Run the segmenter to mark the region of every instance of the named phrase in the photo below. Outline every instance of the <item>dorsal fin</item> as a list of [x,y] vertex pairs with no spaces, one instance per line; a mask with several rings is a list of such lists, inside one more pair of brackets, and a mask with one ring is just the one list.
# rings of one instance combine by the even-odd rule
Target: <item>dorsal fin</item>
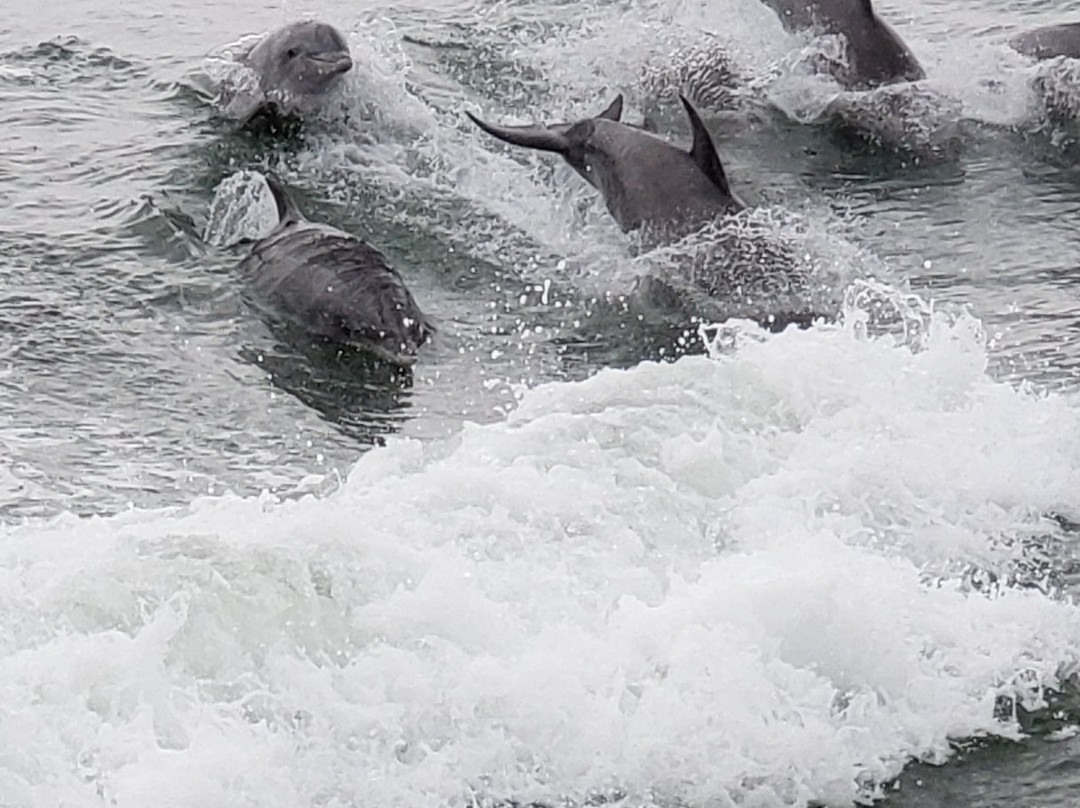
[[296,221],[304,221],[305,218],[279,178],[272,172],[268,172],[263,176],[274,198],[279,217],[279,223],[284,224]]
[[859,0],[859,4],[861,9],[866,16],[870,17],[874,17],[874,10],[872,4],[872,0]]
[[711,137],[700,117],[692,105],[684,95],[680,94],[680,98],[688,114],[693,135],[693,139],[690,155],[694,162],[711,181],[727,196],[731,196],[731,191],[725,173]]
[[607,108],[595,117],[611,120],[616,122],[620,121],[623,107],[623,97],[620,92]]

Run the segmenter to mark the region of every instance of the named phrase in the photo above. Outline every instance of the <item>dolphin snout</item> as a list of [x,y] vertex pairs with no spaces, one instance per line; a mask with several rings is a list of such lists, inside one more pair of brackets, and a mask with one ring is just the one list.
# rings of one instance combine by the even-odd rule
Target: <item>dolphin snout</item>
[[348,53],[342,52],[332,52],[328,53],[313,54],[310,58],[318,64],[321,70],[330,75],[338,75],[349,71],[353,66],[353,62]]

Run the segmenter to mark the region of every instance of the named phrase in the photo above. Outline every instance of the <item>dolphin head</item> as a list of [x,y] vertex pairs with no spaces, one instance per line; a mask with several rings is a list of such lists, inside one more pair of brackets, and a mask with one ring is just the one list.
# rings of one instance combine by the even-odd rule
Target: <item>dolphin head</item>
[[843,36],[847,60],[842,64],[823,58],[819,65],[847,89],[865,90],[896,83],[925,79],[924,70],[901,37],[875,12],[872,0],[763,0],[779,17],[785,29],[790,32],[809,31],[816,35],[828,34]]
[[344,73],[350,70],[353,64],[345,38],[331,25],[317,21],[311,20],[293,23],[271,32],[253,48],[245,61],[260,76],[260,84],[264,92],[279,94],[285,97],[318,96],[330,90]]

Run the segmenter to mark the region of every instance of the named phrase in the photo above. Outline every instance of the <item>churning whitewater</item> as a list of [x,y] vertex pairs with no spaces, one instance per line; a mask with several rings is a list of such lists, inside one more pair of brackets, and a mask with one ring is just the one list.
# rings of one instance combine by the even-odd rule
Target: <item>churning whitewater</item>
[[166,792],[174,805],[467,805],[514,801],[625,800],[627,805],[846,803],[878,795],[909,759],[945,760],[952,739],[1017,734],[1016,711],[1044,708],[1043,693],[1074,673],[1080,651],[1080,614],[1045,575],[1061,530],[1050,515],[1066,513],[1079,481],[1080,447],[1059,437],[1080,427],[1076,399],[1021,390],[988,378],[981,329],[969,316],[932,315],[920,337],[867,336],[866,316],[850,310],[844,324],[768,335],[747,324],[714,334],[713,355],[602,372],[585,382],[548,384],[526,392],[509,418],[439,441],[397,440],[364,456],[327,496],[202,498],[186,508],[3,529],[0,613],[4,634],[0,791],[10,806],[103,802],[136,807]]

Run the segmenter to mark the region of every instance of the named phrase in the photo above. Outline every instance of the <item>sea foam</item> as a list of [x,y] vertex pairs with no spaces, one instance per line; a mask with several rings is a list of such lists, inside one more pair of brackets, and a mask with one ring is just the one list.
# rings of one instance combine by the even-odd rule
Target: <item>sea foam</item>
[[0,535],[0,792],[12,807],[62,803],[137,806],[167,796],[170,805],[486,805],[506,801],[609,800],[631,805],[840,804],[871,798],[912,758],[943,762],[956,739],[1021,732],[1003,702],[1037,710],[1041,696],[1074,670],[1080,647],[1080,615],[1063,592],[1010,579],[1030,538],[1067,556],[1051,513],[1069,516],[1080,467],[1076,397],[1039,394],[992,380],[977,320],[931,313],[917,336],[872,332],[864,318],[774,335],[729,326],[712,354],[601,372],[584,382],[551,383],[526,391],[509,417],[435,441],[396,439],[362,457],[336,491],[322,496],[200,499],[184,509],[6,527]]

